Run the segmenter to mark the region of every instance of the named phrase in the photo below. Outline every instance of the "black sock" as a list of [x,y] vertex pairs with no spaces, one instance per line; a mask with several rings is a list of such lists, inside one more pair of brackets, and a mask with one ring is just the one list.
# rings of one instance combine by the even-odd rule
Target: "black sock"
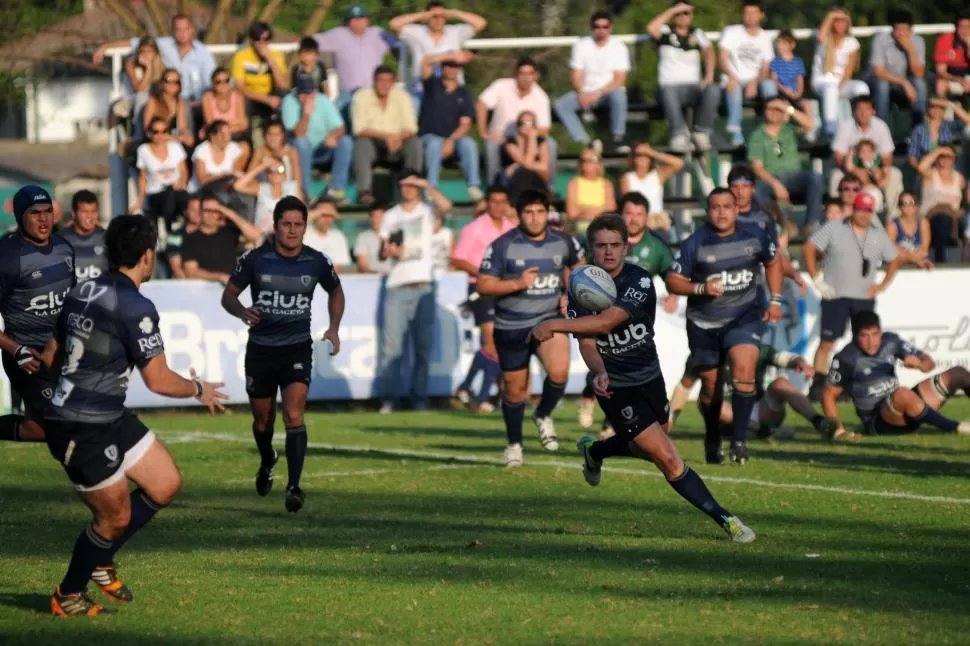
[[308,438],[305,425],[286,429],[285,449],[287,460],[288,481],[287,488],[294,487],[299,487],[300,478],[302,473],[308,444]]
[[731,404],[733,419],[732,443],[745,442],[747,437],[750,416],[756,401],[756,392],[744,392],[736,390],[732,393]]
[[718,415],[713,413],[711,405],[699,401],[698,403],[704,424],[705,430],[705,451],[710,452],[720,450],[721,446],[720,420]]
[[0,416],[0,441],[9,441],[16,442],[21,441],[19,437],[19,428],[24,419],[22,415],[13,414],[9,415]]
[[473,361],[463,381],[458,388],[461,390],[470,390],[473,382],[478,373],[484,369],[485,356],[481,349],[473,356]]
[[[121,547],[137,532],[146,525],[163,506],[152,500],[141,488],[131,491],[130,498],[131,515],[128,526],[118,539],[114,541],[110,555],[112,559]],[[110,561],[106,563],[97,563],[98,567],[112,565]]]
[[260,454],[262,463],[268,465],[272,463],[274,459],[274,450],[272,444],[274,429],[272,425],[267,426],[266,431],[260,431],[254,422],[252,429],[255,441]]
[[497,381],[501,371],[497,358],[481,353],[483,357],[482,367],[483,377],[479,391],[475,401],[478,405],[489,399],[493,386]]
[[593,372],[587,372],[584,388],[580,396],[586,399],[591,399],[595,398],[595,392],[593,386],[593,382],[595,376]]
[[544,381],[543,388],[539,403],[535,410],[535,417],[540,418],[549,417],[561,399],[564,393],[566,384],[561,384],[553,382],[547,377]]
[[503,398],[501,407],[505,424],[508,444],[522,444],[523,434],[523,424],[525,408],[525,402],[520,402],[516,404],[509,403]]
[[816,413],[811,419],[810,421],[813,427],[818,428],[825,418],[822,414]]
[[590,449],[590,455],[594,460],[601,461],[611,457],[634,457],[629,447],[629,440],[622,438],[618,435],[614,435],[605,440],[595,441]]
[[951,432],[955,432],[959,423],[944,416],[929,406],[925,404],[923,411],[917,416],[910,418],[915,422],[929,424],[945,431]]
[[112,542],[105,539],[96,532],[93,527],[89,525],[81,532],[75,543],[71,560],[66,574],[59,587],[61,593],[66,595],[84,592],[92,573],[98,565],[111,563],[113,548]]
[[724,520],[732,515],[720,506],[711,494],[700,476],[689,467],[685,465],[685,469],[681,476],[668,482],[675,491],[697,508],[709,516],[721,526]]

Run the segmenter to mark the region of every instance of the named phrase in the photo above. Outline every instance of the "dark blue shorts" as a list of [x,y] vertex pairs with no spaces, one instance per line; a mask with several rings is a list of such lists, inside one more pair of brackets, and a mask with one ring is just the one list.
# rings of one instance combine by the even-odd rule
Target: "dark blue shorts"
[[662,426],[667,423],[669,416],[669,406],[664,379],[659,376],[646,383],[636,386],[612,388],[611,396],[607,398],[597,396],[600,406],[614,430],[618,435],[631,440],[654,423]]
[[275,399],[278,391],[283,390],[293,383],[303,383],[309,385],[312,378],[312,369],[313,351],[312,342],[276,347],[262,346],[251,343],[247,345],[244,363],[247,393],[250,399]]
[[[15,358],[6,352],[2,352],[2,364],[10,382],[10,386],[20,397],[29,413],[42,413],[49,403],[57,382],[42,362],[38,374],[28,374],[18,366]],[[44,348],[33,348],[40,351]]]
[[495,317],[495,298],[490,296],[483,296],[478,293],[474,285],[469,285],[467,306],[470,313],[472,314],[475,326],[478,327],[485,323],[493,322]]
[[527,369],[532,356],[538,347],[538,343],[530,335],[533,328],[529,327],[512,330],[502,329],[494,329],[494,339],[499,360],[500,367],[503,372],[512,372]]
[[720,366],[730,348],[740,345],[749,345],[760,346],[764,328],[760,312],[745,315],[724,327],[713,329],[701,329],[687,319],[687,334],[691,357],[691,369],[695,372]]
[[848,324],[853,316],[862,311],[875,310],[875,300],[844,298],[838,298],[829,300],[822,300],[820,310],[820,338],[824,341],[833,341],[838,339],[845,333]]
[[862,430],[864,435],[900,435],[910,433],[916,430],[919,426],[918,422],[907,420],[905,426],[898,426],[883,419],[880,413],[876,412],[874,415],[863,421]]

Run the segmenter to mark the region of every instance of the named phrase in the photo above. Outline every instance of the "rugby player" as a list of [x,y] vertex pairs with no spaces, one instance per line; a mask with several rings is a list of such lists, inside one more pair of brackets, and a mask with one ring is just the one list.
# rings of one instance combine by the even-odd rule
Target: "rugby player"
[[29,185],[21,188],[13,197],[13,209],[18,229],[0,241],[0,310],[5,328],[0,334],[3,366],[12,388],[24,403],[25,415],[12,414],[0,417],[0,440],[31,442],[44,441],[43,412],[53,393],[54,377],[41,360],[41,353],[52,337],[54,326],[67,293],[75,285],[74,250],[60,235],[52,233],[55,217],[54,203],[48,192],[41,187]]
[[665,429],[668,421],[668,401],[654,338],[654,325],[657,298],[650,274],[643,268],[625,261],[628,251],[628,231],[622,217],[613,213],[597,217],[586,230],[594,264],[609,272],[616,285],[617,299],[613,305],[601,313],[592,315],[570,302],[571,319],[555,319],[542,322],[532,331],[532,338],[544,343],[557,334],[573,334],[579,337],[580,350],[586,364],[595,374],[594,385],[600,406],[611,422],[617,435],[596,442],[588,435],[580,439],[577,446],[584,460],[583,471],[588,484],[595,486],[601,482],[603,461],[610,457],[640,457],[655,463],[674,490],[721,526],[733,541],[745,543],[755,540],[755,533],[717,503],[698,474],[684,463]]
[[[299,485],[308,445],[304,412],[312,370],[311,304],[317,285],[328,293],[329,326],[321,339],[331,343],[331,354],[337,354],[340,348],[339,327],[345,309],[345,297],[339,279],[328,256],[303,244],[309,210],[299,198],[287,195],[273,208],[274,235],[261,246],[242,255],[223,292],[222,305],[228,313],[240,319],[251,328],[245,358],[246,387],[254,420],[252,430],[261,460],[256,479],[256,490],[259,496],[267,496],[272,490],[275,465],[279,457],[272,444],[276,411],[276,394],[281,390],[288,477],[284,503],[287,511],[294,513],[304,507],[305,495]],[[253,306],[246,308],[238,297],[247,287],[251,290]]]
[[80,190],[72,198],[72,222],[57,233],[74,248],[75,258],[75,273],[78,284],[99,276],[108,270],[108,264],[105,252],[105,230],[99,226],[99,204],[97,196],[89,190]]
[[[137,366],[149,391],[168,397],[197,399],[213,412],[222,409],[222,383],[205,383],[194,376],[187,380],[168,369],[156,306],[139,292],[139,287],[153,275],[157,234],[150,220],[141,216],[120,216],[113,219],[105,236],[110,272],[79,285],[68,294],[43,358],[59,378],[45,415],[48,448],[93,514],[93,521],[77,537],[67,572],[50,599],[51,613],[61,616],[94,616],[106,611],[86,593],[88,579],[95,581],[109,598],[125,604],[134,598],[129,588],[117,576],[113,559],[121,547],[177,495],[183,482],[172,456],[148,428],[124,405],[131,369]],[[129,493],[128,479],[138,487]]]
[[508,442],[504,455],[504,464],[510,467],[519,466],[523,463],[522,430],[528,388],[529,366],[532,355],[537,355],[547,373],[539,403],[534,412],[534,419],[543,449],[558,451],[558,441],[551,415],[563,394],[568,376],[570,350],[568,336],[558,334],[540,342],[530,336],[530,332],[539,322],[559,316],[560,300],[569,270],[585,262],[582,247],[570,234],[548,229],[549,198],[544,192],[523,191],[516,206],[520,225],[496,239],[485,252],[478,278],[478,293],[495,299],[495,342],[503,379],[502,408]]
[[854,315],[851,322],[853,338],[836,356],[832,362],[822,395],[823,411],[837,422],[836,439],[857,437],[846,430],[841,422],[836,405],[839,395],[847,391],[855,406],[864,435],[888,435],[912,432],[925,423],[949,432],[970,433],[970,421],[959,422],[949,419],[938,412],[948,399],[959,391],[969,394],[970,374],[964,367],[953,367],[921,382],[912,388],[901,387],[894,372],[897,359],[906,367],[929,374],[936,367],[932,357],[920,351],[894,333],[882,331],[879,317],[874,311],[864,310]]
[[[687,333],[692,362],[702,381],[701,404],[705,408],[705,450],[708,463],[719,463],[723,461],[719,428],[720,394],[715,395],[718,369],[726,357],[731,367],[733,429],[730,450],[731,462],[744,465],[748,459],[746,440],[748,420],[757,397],[755,378],[757,359],[765,320],[775,322],[782,316],[782,267],[777,257],[777,247],[770,233],[756,226],[737,223],[737,202],[729,189],[717,188],[708,196],[708,221],[683,242],[666,279],[668,292],[687,296]],[[757,279],[764,267],[771,298],[766,309],[758,292]]]

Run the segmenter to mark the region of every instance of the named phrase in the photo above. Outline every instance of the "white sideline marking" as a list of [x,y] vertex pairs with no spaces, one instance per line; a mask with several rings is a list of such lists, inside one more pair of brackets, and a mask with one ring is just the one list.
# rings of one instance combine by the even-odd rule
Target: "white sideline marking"
[[[787,483],[709,474],[702,474],[705,481],[751,485],[770,488],[789,489],[872,497],[952,504],[970,504],[970,499],[917,494],[908,492],[876,491],[833,486],[798,483]],[[426,458],[452,461],[460,465],[487,465],[504,466],[503,460],[499,459],[464,456],[435,452],[353,445],[337,445],[310,443],[308,447],[328,451],[366,454],[373,453],[398,456],[402,458]],[[250,438],[224,433],[181,433],[161,436],[166,443],[183,443],[213,441],[240,443],[252,443]],[[604,472],[645,477],[664,477],[658,471],[617,467],[603,467]],[[538,466],[577,469],[582,469],[578,460],[574,462],[551,460],[539,460],[527,462],[526,466]],[[399,469],[374,469],[372,474],[393,472]],[[354,472],[339,472],[348,475],[369,475],[366,471]]]
[[[367,469],[355,471],[337,471],[306,473],[302,474],[301,479],[321,477],[347,477],[383,475],[391,473],[399,473],[405,470],[400,468],[386,468],[382,469]],[[467,464],[456,464],[454,465],[437,465],[429,467],[416,469],[410,468],[407,471],[414,472],[423,472],[477,468],[485,465]],[[224,481],[229,484],[251,483],[252,478],[238,479]]]

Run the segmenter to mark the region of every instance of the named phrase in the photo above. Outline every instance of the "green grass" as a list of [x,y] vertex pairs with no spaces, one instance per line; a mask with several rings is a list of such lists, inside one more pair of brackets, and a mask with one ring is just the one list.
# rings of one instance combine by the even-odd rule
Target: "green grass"
[[[47,615],[49,593],[63,574],[71,545],[89,515],[67,486],[64,475],[42,446],[0,445],[0,644],[119,643],[147,644],[434,644],[831,643],[966,644],[970,628],[970,543],[966,532],[970,498],[970,445],[967,438],[929,433],[896,438],[870,438],[857,445],[827,444],[802,427],[795,440],[753,444],[753,460],[746,468],[704,466],[697,416],[690,412],[675,436],[683,455],[703,475],[717,498],[759,532],[759,541],[747,546],[731,544],[713,523],[678,497],[646,462],[613,460],[596,490],[584,484],[571,444],[581,435],[570,403],[556,413],[564,448],[559,455],[544,454],[530,431],[524,468],[508,472],[488,461],[500,461],[503,443],[500,416],[478,417],[450,411],[382,417],[369,413],[312,413],[307,420],[312,440],[304,484],[308,506],[294,517],[283,510],[283,479],[268,499],[255,496],[252,479],[258,464],[245,413],[216,418],[184,414],[146,414],[145,419],[169,444],[185,476],[185,492],[121,553],[118,563],[137,600],[115,615],[94,620],[60,620]],[[952,415],[970,416],[970,405],[963,399],[945,409]],[[881,497],[866,492],[898,492],[905,497]]]

